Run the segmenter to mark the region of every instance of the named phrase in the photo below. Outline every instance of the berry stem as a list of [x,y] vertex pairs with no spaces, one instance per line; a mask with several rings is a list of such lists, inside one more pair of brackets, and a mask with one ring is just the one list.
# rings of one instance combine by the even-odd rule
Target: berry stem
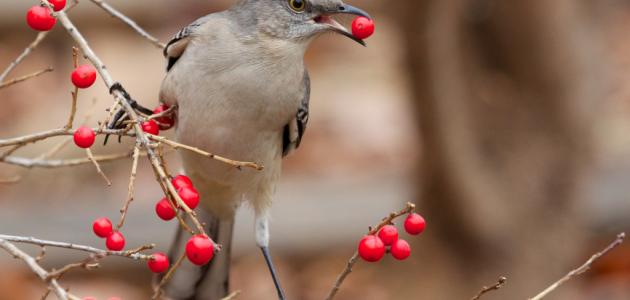
[[[359,255],[357,251],[355,251],[351,258],[348,261],[345,268],[338,276],[327,296],[325,299],[329,300],[333,299],[342,284],[346,278],[352,271],[353,266],[355,265],[358,259]],[[414,211],[415,209],[415,204],[408,202],[405,208],[397,212],[392,212],[389,216],[385,218],[377,225],[369,228],[368,235],[375,235],[384,225],[392,224],[393,220],[399,217]]]

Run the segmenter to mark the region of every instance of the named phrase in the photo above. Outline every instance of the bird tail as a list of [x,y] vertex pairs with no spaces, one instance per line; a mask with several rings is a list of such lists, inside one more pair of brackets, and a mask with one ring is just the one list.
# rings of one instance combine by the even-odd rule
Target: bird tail
[[[175,272],[165,288],[165,293],[168,299],[179,300],[216,300],[224,298],[227,294],[229,290],[229,276],[232,239],[234,220],[224,220],[214,217],[199,209],[198,214],[199,221],[206,226],[207,232],[211,239],[223,247],[207,265],[199,267],[185,260]],[[184,253],[186,244],[191,235],[179,225],[176,235],[169,252],[169,260],[173,263]]]

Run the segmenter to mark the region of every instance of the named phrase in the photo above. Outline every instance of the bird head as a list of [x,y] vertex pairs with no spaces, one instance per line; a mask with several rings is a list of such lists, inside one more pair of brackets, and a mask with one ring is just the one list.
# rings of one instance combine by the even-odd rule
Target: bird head
[[248,17],[252,18],[259,32],[267,35],[286,40],[292,40],[299,43],[307,43],[317,36],[323,33],[330,32],[338,33],[351,39],[362,45],[366,46],[364,41],[353,36],[351,32],[338,22],[333,19],[332,15],[343,14],[355,15],[371,18],[365,11],[350,5],[346,4],[340,0],[245,0],[241,2],[241,8],[250,12]]

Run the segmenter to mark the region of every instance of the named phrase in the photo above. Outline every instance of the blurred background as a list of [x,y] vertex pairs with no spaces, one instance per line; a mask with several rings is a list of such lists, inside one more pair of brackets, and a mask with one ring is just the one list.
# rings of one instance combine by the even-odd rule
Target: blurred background
[[[323,299],[368,226],[412,200],[430,224],[421,237],[402,236],[412,242],[412,256],[402,263],[387,257],[377,264],[358,263],[336,299],[469,299],[483,286],[494,282],[501,275],[508,277],[507,286],[483,299],[523,299],[533,296],[611,241],[617,233],[630,229],[630,55],[630,2],[619,0],[589,1],[409,0],[401,1],[348,1],[374,15],[377,30],[366,49],[341,36],[327,35],[317,40],[305,57],[312,78],[311,117],[302,148],[287,159],[274,205],[272,228],[272,249],[289,299]],[[22,169],[0,163],[0,179],[21,178],[16,184],[0,184],[0,232],[105,247],[91,232],[91,220],[105,215],[115,221],[126,196],[131,159],[102,165],[114,184],[108,188],[90,165],[56,170]],[[58,25],[37,50],[13,72],[9,79],[52,66],[56,71],[0,91],[0,139],[63,126],[70,106],[71,39]],[[155,107],[165,64],[160,51],[87,0],[69,14],[113,75],[143,104]],[[74,271],[61,280],[74,294],[129,299],[149,299],[151,275],[144,264],[108,257],[98,271]],[[111,4],[164,42],[185,25],[207,13],[229,7],[231,1],[110,0]],[[547,299],[630,299],[630,247],[626,244],[596,263],[589,273],[559,289]],[[162,194],[146,161],[141,161],[136,192],[123,233],[130,248],[154,241],[160,250],[167,250],[176,224],[163,222],[155,216],[154,206]],[[275,299],[275,290],[254,241],[251,209],[243,206],[237,219],[231,289],[243,291],[239,299]],[[4,69],[37,35],[24,24],[25,11],[37,1],[4,0],[0,14],[0,69]],[[23,264],[0,252],[0,300],[40,299],[46,288]],[[113,101],[100,81],[94,88],[79,93],[79,119],[93,127]],[[83,254],[49,249],[43,265],[52,268],[82,259]],[[62,140],[56,139],[25,148],[13,155],[34,158]],[[96,154],[127,152],[133,145],[112,143],[103,148],[97,141]],[[84,152],[67,146],[56,158],[83,157]],[[178,168],[176,153],[168,156],[171,169]],[[22,247],[36,255],[38,248]]]

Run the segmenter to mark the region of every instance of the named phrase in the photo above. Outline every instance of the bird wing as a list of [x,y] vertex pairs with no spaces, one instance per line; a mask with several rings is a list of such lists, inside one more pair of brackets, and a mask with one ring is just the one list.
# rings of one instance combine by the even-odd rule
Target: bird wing
[[171,70],[171,69],[182,55],[196,30],[207,21],[209,16],[207,16],[197,20],[180,30],[168,43],[165,48],[163,53],[167,60],[167,72]]
[[294,118],[284,127],[283,138],[283,156],[287,156],[291,152],[299,147],[303,136],[305,132],[309,118],[310,83],[310,77],[306,71],[304,77],[305,91],[300,106]]

